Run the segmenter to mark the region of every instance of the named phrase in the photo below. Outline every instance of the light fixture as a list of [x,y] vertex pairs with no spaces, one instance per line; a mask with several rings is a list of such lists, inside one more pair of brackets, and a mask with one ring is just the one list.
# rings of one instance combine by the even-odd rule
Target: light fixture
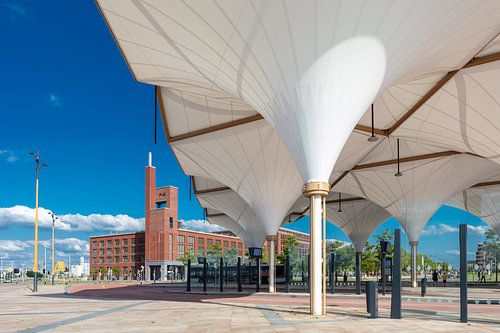
[[339,207],[337,211],[338,212],[343,212],[341,204],[342,204],[342,201],[341,194],[339,191],[339,197],[338,201],[339,203]]
[[400,146],[399,137],[397,140],[397,173],[394,174],[396,175],[394,176],[399,177],[403,175],[401,171],[400,170]]
[[374,105],[372,102],[371,107],[371,135],[367,140],[370,142],[374,142],[378,140],[378,137],[375,136],[374,123]]

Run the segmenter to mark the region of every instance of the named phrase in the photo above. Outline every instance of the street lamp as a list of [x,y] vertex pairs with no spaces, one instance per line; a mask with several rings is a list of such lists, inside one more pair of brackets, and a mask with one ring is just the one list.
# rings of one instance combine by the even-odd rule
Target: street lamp
[[54,215],[53,212],[48,212],[52,219],[52,268],[51,272],[52,276],[51,278],[52,282],[52,285],[54,285],[55,273],[55,220],[56,220],[60,219]]
[[35,228],[34,251],[34,265],[33,269],[34,273],[34,277],[33,292],[37,292],[38,288],[37,284],[38,270],[38,203],[39,181],[39,175],[42,168],[48,166],[48,164],[40,161],[40,151],[35,152],[31,151],[28,153],[33,156],[34,156],[36,165],[36,192],[35,215]]

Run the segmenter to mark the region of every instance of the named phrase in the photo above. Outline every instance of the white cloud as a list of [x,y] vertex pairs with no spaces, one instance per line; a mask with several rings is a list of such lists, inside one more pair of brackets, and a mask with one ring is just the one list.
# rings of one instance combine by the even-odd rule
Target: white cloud
[[445,224],[442,223],[437,226],[435,225],[431,225],[425,228],[422,233],[423,236],[438,235],[442,235],[447,233],[451,233],[458,232],[458,228]]
[[[456,256],[460,255],[460,251],[455,249],[453,250],[446,250],[445,253],[452,255],[456,255]],[[475,253],[473,252],[468,251],[467,254],[469,256],[475,255]]]
[[468,225],[467,227],[470,232],[478,234],[480,235],[484,235],[485,233],[489,228],[488,226],[476,226]]
[[25,242],[17,240],[0,240],[0,251],[16,252],[17,251],[23,251],[30,245],[26,242]]
[[10,163],[15,162],[19,159],[18,158],[14,153],[13,151],[2,149],[0,149],[0,158],[5,161]]
[[[117,215],[103,214],[93,214],[87,215],[73,214],[58,215],[59,219],[55,223],[55,228],[59,230],[86,231],[84,232],[99,231],[124,232],[140,231],[144,230],[144,218],[135,218],[122,214]],[[0,208],[0,228],[7,228],[14,225],[30,227],[34,225],[35,213],[35,209],[24,206],[19,205],[7,208]],[[39,226],[42,228],[51,228],[52,224],[52,220],[48,209],[41,207],[39,209]]]
[[51,105],[55,107],[60,108],[62,107],[62,101],[61,97],[55,94],[51,93],[49,93],[48,99],[48,103]]
[[221,231],[226,230],[226,229],[220,226],[213,224],[209,224],[208,221],[204,220],[180,220],[181,223],[182,221],[182,228],[184,229],[196,231],[206,232],[210,232]]

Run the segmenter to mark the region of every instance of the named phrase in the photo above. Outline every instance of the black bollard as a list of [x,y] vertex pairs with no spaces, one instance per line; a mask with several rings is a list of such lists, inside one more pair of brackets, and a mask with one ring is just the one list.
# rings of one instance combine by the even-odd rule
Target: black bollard
[[401,242],[400,229],[395,229],[394,242],[394,250],[392,286],[391,303],[391,312],[390,317],[393,319],[401,319]]
[[249,259],[248,266],[248,284],[251,285],[252,283],[252,269],[251,262]]
[[460,322],[467,323],[468,319],[467,294],[467,240],[467,224],[460,224],[459,228],[460,248]]
[[290,260],[288,255],[286,256],[285,273],[285,292],[287,293],[289,292],[290,278]]
[[207,290],[207,264],[206,260],[203,264],[203,291],[206,292]]
[[260,292],[260,282],[261,282],[259,277],[260,269],[260,258],[257,257],[256,260],[257,275],[256,282],[256,292]]
[[224,275],[223,268],[223,259],[221,256],[219,266],[219,276],[220,292],[223,292],[223,281],[224,283],[223,276]]
[[191,261],[192,260],[188,259],[187,266],[187,292],[190,292],[191,290]]
[[368,281],[366,284],[366,297],[367,311],[370,315],[369,319],[370,318],[377,318],[378,316],[378,283],[375,281]]
[[426,288],[427,280],[426,278],[422,278],[421,281],[421,297],[425,297],[426,293]]
[[330,260],[330,293],[333,294],[334,294],[335,286],[335,253],[331,253]]
[[237,266],[237,280],[238,292],[242,292],[242,288],[241,273],[241,257],[238,257]]

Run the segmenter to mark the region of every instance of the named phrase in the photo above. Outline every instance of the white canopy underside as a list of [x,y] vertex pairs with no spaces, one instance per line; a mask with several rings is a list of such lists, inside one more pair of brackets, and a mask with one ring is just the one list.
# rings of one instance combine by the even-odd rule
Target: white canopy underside
[[[494,167],[475,155],[446,155],[466,151],[500,163],[500,56],[500,1],[373,1],[322,1],[252,2],[248,1],[190,2],[98,0],[98,4],[132,71],[137,80],[160,86],[167,136],[180,163],[186,173],[214,179],[230,187],[254,210],[268,235],[275,232],[300,194],[302,182],[327,175],[338,190],[365,197],[386,208],[400,221],[410,237],[416,241],[431,214],[449,197],[485,179]],[[354,40],[353,50],[371,44],[370,57],[377,59],[377,40],[382,44],[386,57],[386,72],[382,87],[374,101],[375,127],[380,129],[378,142],[367,142],[370,112],[366,112],[359,122],[362,127],[348,135],[361,116],[355,110],[363,106],[363,113],[372,99],[367,101],[377,80],[377,73],[363,71],[365,82],[356,81],[355,69],[378,66],[356,53],[346,58],[335,58],[342,50],[325,60],[324,56],[344,42],[360,36],[371,36],[376,40]],[[344,85],[341,96],[335,94],[338,82],[329,82],[330,71],[340,70],[328,63],[334,58],[353,76],[348,79],[357,89]],[[420,157],[402,164],[403,177],[394,177],[396,154],[396,137],[401,137],[400,158]],[[343,100],[346,96],[359,102],[346,110],[342,107],[352,102]],[[364,96],[353,96],[351,90],[364,91]],[[462,69],[475,56],[475,64]],[[323,100],[325,90],[331,101]],[[268,122],[259,120],[262,114]]]
[[452,206],[461,209],[466,210],[482,219],[485,222],[500,235],[500,185],[486,185],[484,186],[474,187],[466,190],[457,195],[446,202],[446,205]]
[[427,160],[404,163],[401,168],[403,175],[399,177],[395,177],[396,170],[394,165],[378,167],[371,169],[352,171],[335,186],[335,190],[348,193],[366,198],[385,208],[399,221],[406,232],[410,241],[418,241],[420,234],[432,215],[446,200],[457,193],[491,177],[498,172],[498,166],[490,161],[465,154],[460,154],[452,156],[437,158]]

